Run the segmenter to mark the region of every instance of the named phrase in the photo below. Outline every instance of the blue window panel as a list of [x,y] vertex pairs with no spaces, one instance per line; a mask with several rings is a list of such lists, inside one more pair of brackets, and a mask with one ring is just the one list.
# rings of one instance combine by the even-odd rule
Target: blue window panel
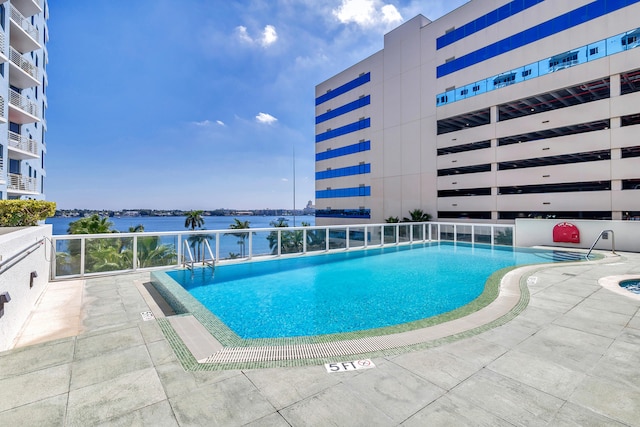
[[365,219],[370,219],[370,209],[319,209],[321,210],[316,210],[315,215],[316,217],[331,218],[347,218],[358,219],[362,218]]
[[640,0],[596,0],[588,5],[584,6],[528,29],[520,33],[499,41],[441,65],[437,67],[437,78],[442,77],[504,53],[524,46],[533,42],[540,40],[620,9],[626,6],[640,2]]
[[341,188],[337,189],[319,190],[316,191],[316,199],[325,198],[340,198],[353,197],[370,196],[370,186],[363,186],[361,187]]
[[320,96],[316,98],[316,106],[345,93],[370,81],[370,73],[366,73],[347,83]]
[[[440,106],[476,95],[554,72],[626,50],[640,46],[640,27],[633,30],[568,51],[524,66],[477,82],[466,85],[459,89],[436,95],[436,106]],[[514,74],[513,79],[505,77]]]
[[589,44],[587,48],[588,59],[589,61],[601,58],[606,56],[607,52],[607,47],[606,40],[602,40],[595,43]]
[[370,150],[370,141],[367,140],[351,145],[319,153],[316,154],[316,161],[320,161],[342,156],[344,156],[356,153]]
[[442,36],[437,38],[436,43],[436,48],[440,49],[467,37],[525,10],[540,3],[545,0],[514,0],[509,3],[482,16]]
[[621,52],[626,49],[626,45],[621,44],[622,39],[625,37],[625,33],[610,37],[605,40],[606,45],[606,54],[609,55]]
[[363,165],[358,165],[335,169],[317,172],[316,171],[315,179],[318,180],[334,178],[354,175],[365,174],[370,173],[370,164],[361,164]]
[[320,134],[316,135],[316,143],[357,131],[363,129],[370,127],[370,117],[335,129],[330,130]]
[[316,124],[318,124],[328,120],[339,116],[363,107],[370,104],[370,94],[364,97],[337,108],[328,112],[322,114],[316,117]]

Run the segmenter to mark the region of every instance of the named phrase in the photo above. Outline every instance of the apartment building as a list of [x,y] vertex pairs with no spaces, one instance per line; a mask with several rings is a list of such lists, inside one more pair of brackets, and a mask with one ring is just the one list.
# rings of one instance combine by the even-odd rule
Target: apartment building
[[48,59],[46,47],[48,36],[46,21],[48,17],[48,5],[46,0],[0,0],[0,200],[26,198],[39,199],[44,198],[46,176],[45,169],[46,146],[45,141],[46,128],[45,113],[47,106],[46,89],[47,83],[46,66]]
[[316,223],[320,225],[364,222],[382,222],[389,217],[406,217],[411,209],[422,209],[441,221],[508,222],[521,217],[611,219],[640,219],[640,48],[640,0],[473,0],[433,22],[419,14],[384,36],[384,49],[316,86]]

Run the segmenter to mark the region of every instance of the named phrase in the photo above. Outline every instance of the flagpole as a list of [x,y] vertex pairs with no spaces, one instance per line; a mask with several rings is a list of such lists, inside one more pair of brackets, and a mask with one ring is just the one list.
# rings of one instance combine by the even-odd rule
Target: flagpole
[[295,159],[295,146],[293,146],[292,150],[293,150],[292,154],[293,166],[293,225],[295,228],[296,224],[296,215],[295,211],[296,201],[296,180]]

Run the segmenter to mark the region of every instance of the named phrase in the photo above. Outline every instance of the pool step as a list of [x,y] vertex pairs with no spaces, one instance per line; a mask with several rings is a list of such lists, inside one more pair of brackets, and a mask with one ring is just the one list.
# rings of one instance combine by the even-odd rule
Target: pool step
[[173,316],[167,318],[174,329],[178,334],[193,356],[197,359],[199,363],[202,363],[212,355],[220,351],[223,347],[199,321],[193,315],[187,315],[183,316]]

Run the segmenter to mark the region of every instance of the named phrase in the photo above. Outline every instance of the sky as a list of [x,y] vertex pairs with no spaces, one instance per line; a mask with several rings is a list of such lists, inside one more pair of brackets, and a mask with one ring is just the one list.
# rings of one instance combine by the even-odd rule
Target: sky
[[56,202],[59,209],[257,209],[293,207],[294,167],[296,208],[301,209],[314,197],[315,149],[314,144],[315,86],[383,48],[383,34],[419,14],[433,20],[464,4],[466,0],[121,0],[49,0],[49,20],[46,158],[46,199]]

